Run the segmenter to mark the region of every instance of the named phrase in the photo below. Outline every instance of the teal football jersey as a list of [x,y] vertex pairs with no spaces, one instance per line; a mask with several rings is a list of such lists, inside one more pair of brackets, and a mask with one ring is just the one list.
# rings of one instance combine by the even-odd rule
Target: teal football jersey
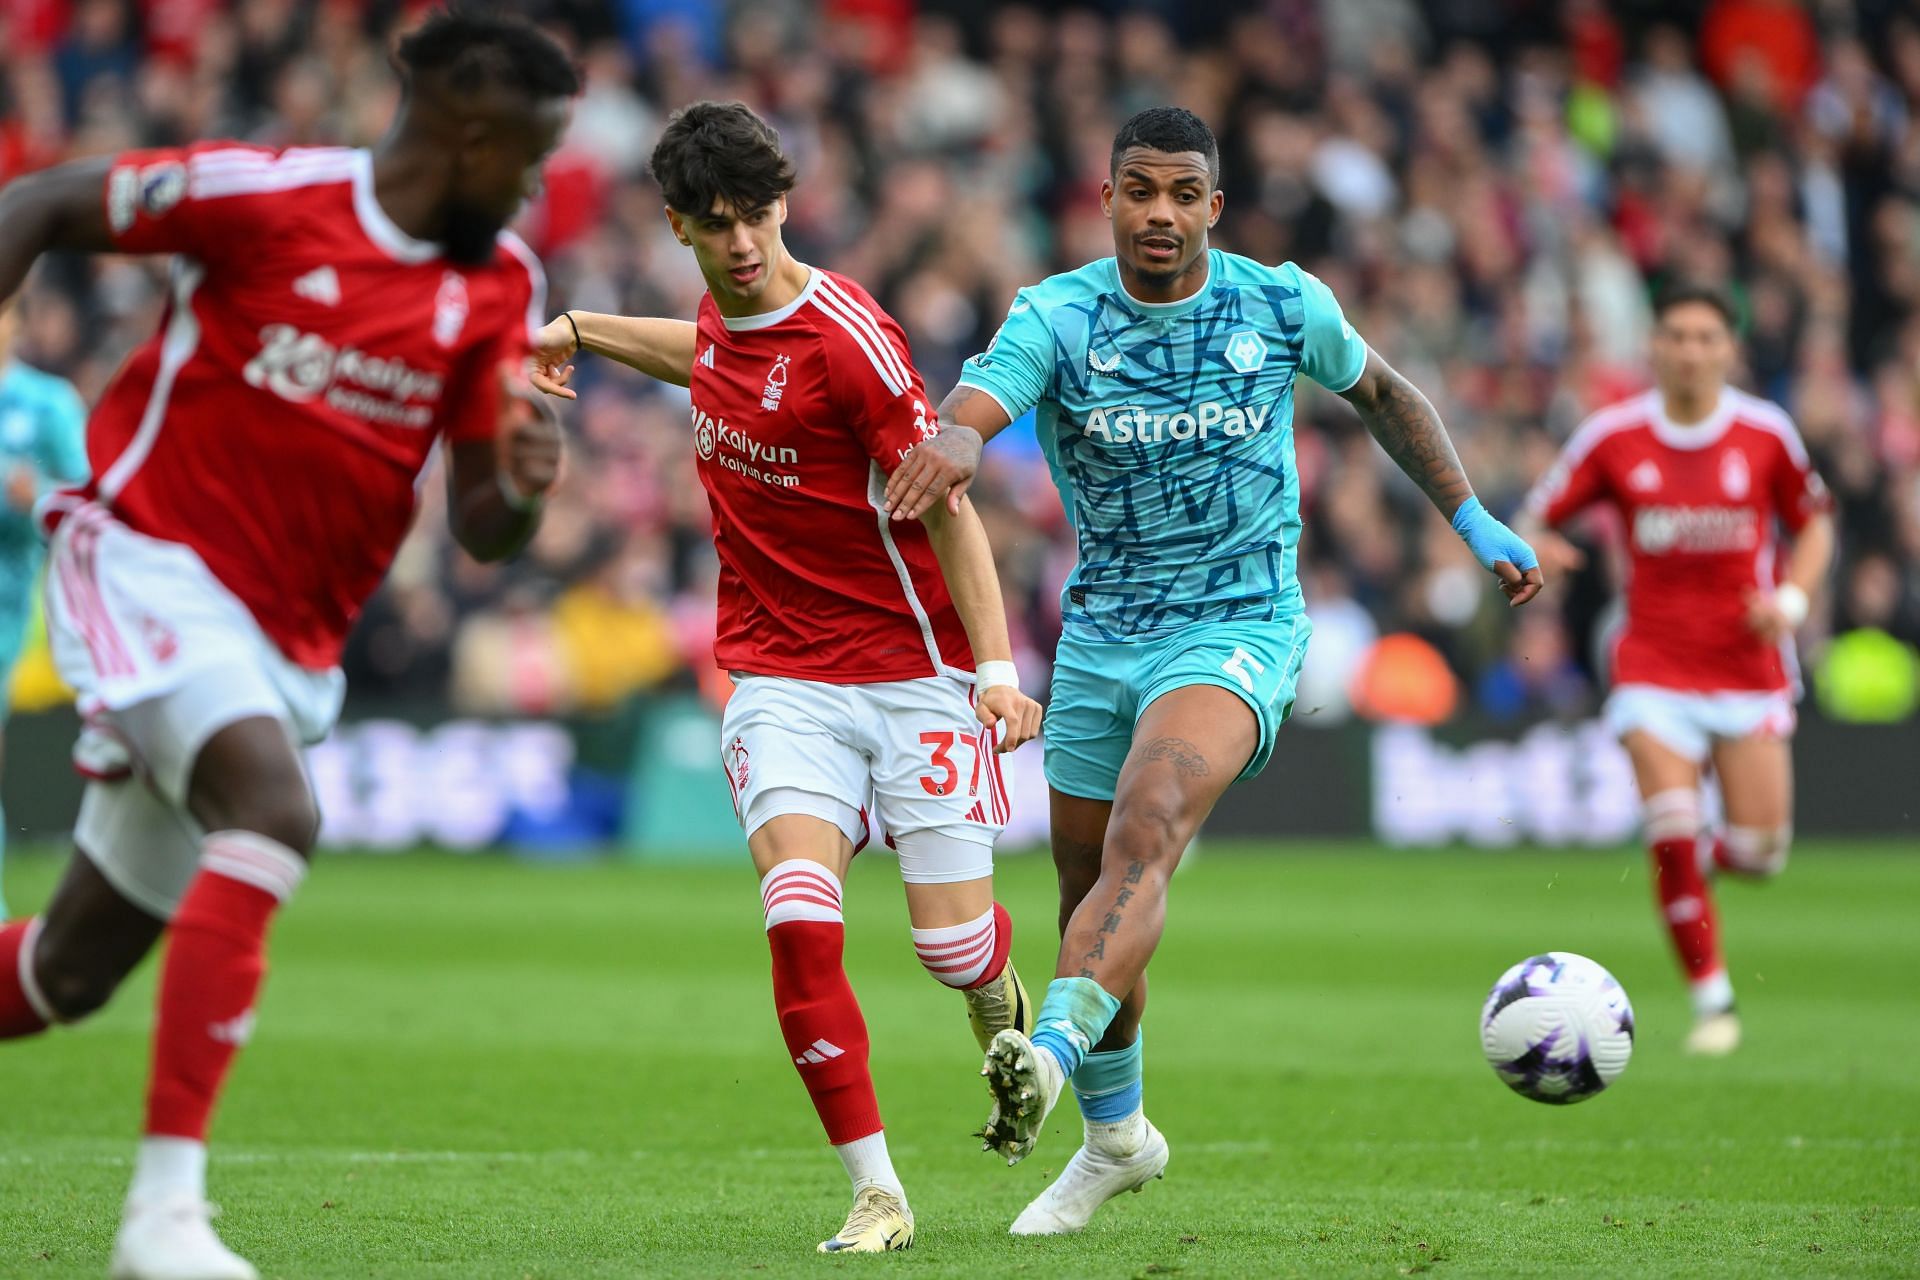
[[[18,467],[25,467],[35,476],[39,490],[84,482],[89,474],[84,444],[86,410],[78,391],[66,380],[0,355],[0,484]],[[42,540],[29,512],[15,509],[0,494],[0,572],[18,567],[19,576],[30,580],[39,562]]]
[[1198,622],[1278,618],[1303,608],[1296,573],[1300,493],[1293,446],[1294,385],[1301,374],[1336,392],[1349,389],[1363,373],[1367,350],[1324,283],[1291,263],[1270,266],[1214,249],[1206,283],[1190,298],[1171,304],[1144,304],[1127,295],[1112,257],[1020,290],[989,349],[966,363],[960,381],[993,397],[1013,419],[1033,408],[1038,438],[1078,538],[1078,561],[1061,600],[1068,633],[1107,641],[1149,638]]

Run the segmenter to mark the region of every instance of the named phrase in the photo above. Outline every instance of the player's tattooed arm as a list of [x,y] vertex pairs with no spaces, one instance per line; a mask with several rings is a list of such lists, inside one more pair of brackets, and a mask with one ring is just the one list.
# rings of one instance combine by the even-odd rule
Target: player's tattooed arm
[[1366,427],[1392,459],[1420,488],[1448,519],[1472,494],[1472,489],[1437,411],[1423,394],[1370,348],[1363,372],[1353,387],[1340,394],[1357,410]]
[[958,515],[961,500],[977,471],[984,443],[1011,423],[1007,413],[991,395],[963,383],[952,390],[940,405],[937,416],[941,426],[939,434],[915,446],[891,476],[885,493],[884,508],[896,520],[917,519],[944,496],[948,512]]
[[616,360],[658,380],[681,386],[689,386],[695,358],[697,327],[691,322],[659,317],[633,317],[568,310],[547,323],[536,335],[530,380],[543,393],[569,399],[578,398],[569,385],[574,371],[573,359],[582,351]]
[[9,298],[18,290],[38,257],[48,251],[111,252],[115,249],[107,224],[104,192],[113,158],[98,157],[57,166],[20,178],[0,188],[0,301]]

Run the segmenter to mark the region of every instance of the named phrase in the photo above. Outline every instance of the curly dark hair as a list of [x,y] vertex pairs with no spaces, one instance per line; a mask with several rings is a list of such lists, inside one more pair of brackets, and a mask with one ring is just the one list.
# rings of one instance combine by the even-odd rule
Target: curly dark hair
[[792,189],[797,178],[792,163],[781,150],[778,132],[743,103],[700,101],[674,112],[651,156],[650,169],[670,208],[686,216],[704,216],[718,203],[744,213],[765,206]]
[[443,74],[447,87],[465,95],[490,84],[517,91],[533,99],[569,98],[581,93],[582,79],[578,69],[555,40],[519,18],[458,5],[435,11],[420,27],[400,41],[395,57],[407,85],[420,73]]
[[1122,154],[1133,147],[1143,147],[1166,153],[1198,152],[1207,159],[1210,183],[1217,187],[1220,177],[1220,162],[1217,142],[1213,131],[1200,117],[1185,108],[1162,106],[1142,110],[1127,120],[1115,136],[1110,157],[1110,177],[1117,178]]

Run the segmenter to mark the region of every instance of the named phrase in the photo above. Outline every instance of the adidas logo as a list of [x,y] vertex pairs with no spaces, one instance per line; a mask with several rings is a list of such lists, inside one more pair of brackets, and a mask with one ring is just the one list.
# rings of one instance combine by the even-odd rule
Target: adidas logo
[[714,346],[711,342],[701,355],[698,362],[702,365],[711,369],[715,367]]
[[299,296],[330,307],[338,306],[341,300],[341,294],[337,273],[331,265],[324,265],[296,279],[293,283],[293,291]]
[[844,1054],[844,1050],[822,1038],[815,1041],[804,1053],[794,1059],[796,1065],[820,1064]]
[[208,1036],[215,1041],[235,1046],[245,1046],[250,1039],[256,1023],[256,1016],[251,1008],[228,1020],[211,1023],[207,1029]]
[[1662,479],[1660,469],[1652,459],[1646,459],[1636,466],[1629,474],[1627,482],[1629,488],[1641,492],[1657,491],[1661,487]]

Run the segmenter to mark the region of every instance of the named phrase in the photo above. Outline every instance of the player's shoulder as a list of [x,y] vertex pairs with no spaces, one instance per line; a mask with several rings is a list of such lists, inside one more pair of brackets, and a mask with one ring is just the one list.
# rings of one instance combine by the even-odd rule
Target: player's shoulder
[[1045,310],[1054,307],[1094,301],[1120,291],[1116,260],[1111,255],[1088,263],[1074,270],[1054,274],[1018,290],[1009,315],[1016,315],[1030,308]]
[[165,171],[176,164],[184,171],[185,193],[195,199],[273,197],[284,203],[297,202],[314,187],[354,183],[362,166],[371,166],[370,154],[360,149],[336,146],[306,146],[275,149],[246,143],[217,141],[193,144],[174,153],[177,159],[162,158],[143,166],[142,187],[165,181]]
[[[797,314],[807,319],[819,340],[828,365],[829,380],[844,388],[858,386],[863,378],[876,378],[894,397],[905,393],[915,382],[905,331],[856,280],[816,267],[797,301]],[[837,376],[844,364],[849,382]]]
[[1734,424],[1776,439],[1791,457],[1803,462],[1806,458],[1805,445],[1789,413],[1776,402],[1730,387],[1727,392],[1732,420]]
[[1290,260],[1272,264],[1224,250],[1214,250],[1214,257],[1220,283],[1240,287],[1276,287],[1303,292],[1309,280],[1317,283],[1317,278]]
[[1607,445],[1642,438],[1653,439],[1653,427],[1659,416],[1658,391],[1649,390],[1605,406],[1592,413],[1575,428],[1564,449],[1563,456],[1572,462],[1577,462]]

